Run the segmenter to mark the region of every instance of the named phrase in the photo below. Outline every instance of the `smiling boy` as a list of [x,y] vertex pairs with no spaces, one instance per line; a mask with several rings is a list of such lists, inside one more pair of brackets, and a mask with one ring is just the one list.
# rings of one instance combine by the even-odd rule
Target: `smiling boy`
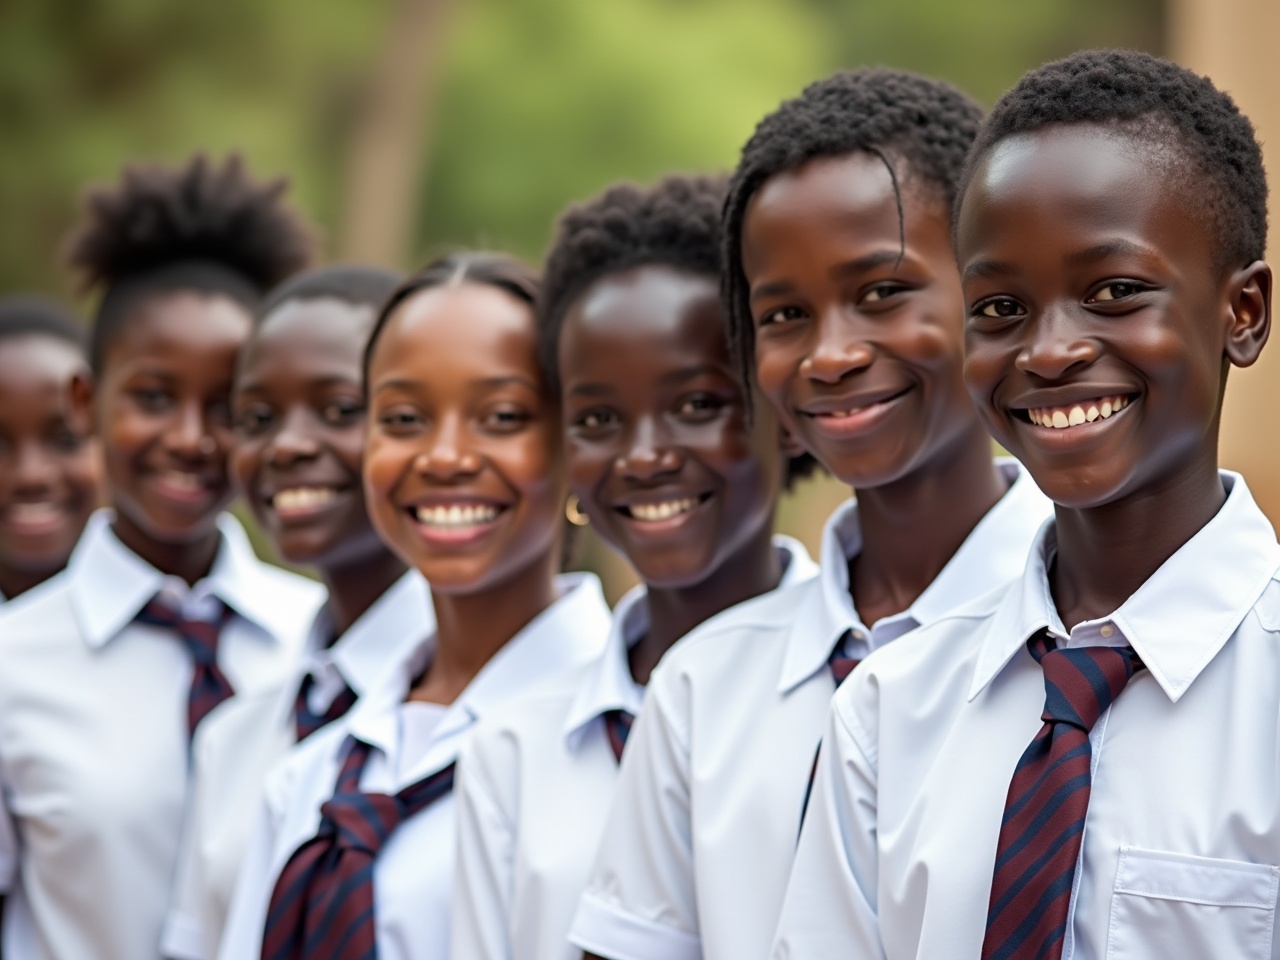
[[1272,275],[1265,262],[1266,181],[1253,128],[1226,94],[1172,63],[1132,52],[1089,52],[1032,71],[996,105],[974,143],[957,203],[956,237],[967,311],[965,379],[986,425],[1055,502],[1055,521],[1043,529],[1021,578],[869,658],[837,697],[773,955],[906,958],[1273,957],[1280,863],[1280,805],[1276,804],[1280,655],[1280,546],[1242,478],[1217,468],[1217,437],[1228,368],[1255,362],[1269,333]]

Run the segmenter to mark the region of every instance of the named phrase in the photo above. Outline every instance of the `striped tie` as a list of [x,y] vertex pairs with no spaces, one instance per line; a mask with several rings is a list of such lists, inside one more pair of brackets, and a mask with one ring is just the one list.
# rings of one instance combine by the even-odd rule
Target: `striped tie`
[[315,682],[313,674],[308,673],[302,680],[295,702],[294,713],[296,742],[301,742],[326,725],[344,716],[357,701],[357,694],[345,681],[343,688],[326,709],[320,714],[315,713],[309,708],[309,694]]
[[234,690],[217,663],[217,649],[220,632],[234,614],[229,608],[221,604],[219,614],[214,621],[189,620],[183,617],[180,612],[159,597],[146,604],[135,618],[137,622],[176,631],[189,649],[195,663],[188,699],[187,715],[189,740],[193,736],[200,721],[219,704],[234,695]]
[[[853,658],[846,655],[846,645],[852,636],[852,630],[846,630],[837,641],[830,654],[827,663],[836,687],[839,688],[860,662],[860,658]],[[802,827],[810,800],[820,756],[821,744],[819,744],[814,756],[803,800],[800,821]]]
[[262,960],[375,960],[378,956],[375,927],[374,865],[381,849],[400,824],[451,792],[454,778],[453,763],[393,795],[360,793],[359,780],[372,748],[364,742],[347,737],[347,752],[332,798],[321,807],[321,819],[316,836],[299,847],[288,860],[277,881],[269,905],[261,956]]
[[1045,723],[1019,760],[1010,784],[998,844],[982,958],[988,960],[1061,960],[1070,898],[1090,796],[1091,761],[1090,730],[1143,665],[1131,647],[1087,647],[1055,650],[1053,638],[1044,629],[1028,640],[1028,648],[1043,668],[1046,698],[1042,719]]
[[634,722],[634,715],[624,709],[614,709],[606,712],[602,715],[608,740],[617,762],[621,762],[623,751]]

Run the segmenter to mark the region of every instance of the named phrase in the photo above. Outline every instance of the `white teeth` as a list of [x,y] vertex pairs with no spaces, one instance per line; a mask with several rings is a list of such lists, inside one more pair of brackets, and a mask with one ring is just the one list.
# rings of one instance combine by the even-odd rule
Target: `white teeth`
[[336,496],[336,489],[325,487],[301,487],[281,490],[272,497],[272,504],[278,511],[289,511],[311,508],[328,502]]
[[1027,417],[1034,425],[1056,429],[1064,429],[1107,418],[1129,405],[1130,399],[1124,396],[1117,396],[1086,402],[1068,407],[1034,408],[1025,410]]
[[678,500],[649,504],[635,504],[628,508],[630,514],[633,518],[648,522],[654,522],[669,519],[694,509],[699,503],[698,498],[685,498]]
[[8,510],[10,521],[22,524],[34,524],[47,522],[57,518],[61,512],[55,504],[48,502],[39,502],[37,503],[19,503],[11,505]]
[[453,504],[449,505],[425,506],[416,508],[415,513],[418,522],[428,526],[451,528],[459,528],[480,525],[494,521],[498,514],[498,507],[486,504],[469,504],[465,505]]
[[203,483],[197,475],[185,472],[169,470],[162,474],[164,482],[173,487],[189,491],[201,490]]

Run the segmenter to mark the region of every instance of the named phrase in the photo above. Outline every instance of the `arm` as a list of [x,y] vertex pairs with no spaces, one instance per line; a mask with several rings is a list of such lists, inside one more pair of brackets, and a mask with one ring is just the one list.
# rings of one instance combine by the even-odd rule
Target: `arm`
[[877,912],[878,855],[877,848],[877,775],[873,745],[848,707],[854,696],[861,695],[856,682],[835,696],[822,746],[812,797],[801,835],[771,956],[776,958],[843,956],[884,959],[884,951],[880,939]]
[[695,891],[689,756],[684,722],[686,695],[680,678],[655,674],[645,705],[630,736],[599,852],[571,928],[570,941],[590,956],[622,960],[702,960]]
[[511,921],[517,836],[512,820],[497,799],[502,794],[495,786],[493,774],[494,761],[508,771],[519,769],[514,761],[507,764],[488,755],[490,749],[501,748],[497,736],[489,737],[483,728],[476,731],[460,755],[455,789],[458,842],[451,930],[451,956],[480,960],[509,960],[513,956]]

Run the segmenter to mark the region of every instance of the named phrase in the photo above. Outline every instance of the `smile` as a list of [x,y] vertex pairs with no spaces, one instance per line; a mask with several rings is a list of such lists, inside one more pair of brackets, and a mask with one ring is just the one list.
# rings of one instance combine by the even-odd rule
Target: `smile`
[[1066,406],[1040,407],[1014,411],[1015,415],[1027,422],[1045,428],[1062,430],[1109,418],[1130,404],[1131,397],[1118,395],[1092,399]]
[[418,523],[429,528],[448,531],[461,530],[487,525],[495,521],[502,510],[494,504],[472,503],[462,504],[424,506],[414,507],[413,514]]
[[667,521],[691,512],[711,497],[710,493],[695,497],[689,497],[650,503],[639,503],[618,508],[623,515],[635,520],[647,523],[654,523]]
[[284,489],[277,491],[270,499],[271,506],[280,514],[293,514],[311,511],[327,505],[338,496],[337,488],[309,486]]
[[10,526],[18,529],[24,533],[40,533],[57,527],[62,523],[63,510],[58,504],[48,501],[35,502],[13,503],[5,512],[5,518]]
[[872,429],[893,409],[895,404],[909,393],[911,388],[907,388],[887,396],[882,396],[869,402],[857,403],[846,409],[816,409],[800,410],[801,414],[809,418],[822,431],[834,437],[854,437]]

